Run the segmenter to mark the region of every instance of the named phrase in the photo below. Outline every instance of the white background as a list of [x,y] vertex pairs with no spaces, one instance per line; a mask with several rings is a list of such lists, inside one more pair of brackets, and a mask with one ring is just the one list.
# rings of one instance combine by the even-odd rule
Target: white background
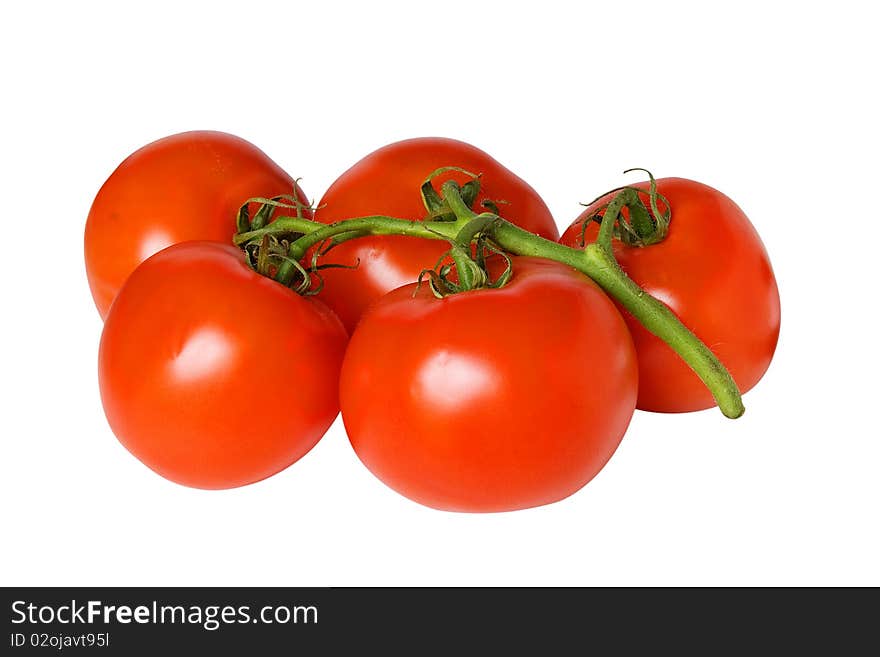
[[[339,3],[323,1],[282,8],[257,2],[237,3],[3,3],[0,47],[2,104],[0,178],[4,216],[0,496],[0,583],[10,585],[880,585],[880,448],[877,424],[877,319],[876,312],[878,127],[876,19],[867,15],[872,3],[674,3],[472,2]],[[342,170],[374,148],[408,136],[440,135],[464,139],[486,150],[531,183],[544,197],[563,229],[579,211],[579,203],[627,180],[620,172],[631,165],[701,180],[732,196],[753,220],[771,254],[783,301],[783,327],[777,355],[766,378],[746,397],[747,415],[733,422],[712,411],[677,416],[637,413],[617,454],[596,479],[574,497],[543,508],[499,515],[458,515],[426,509],[386,489],[357,460],[338,421],[314,450],[285,472],[257,485],[225,492],[193,491],[167,482],[143,467],[116,442],[101,413],[95,359],[102,326],[87,289],[81,235],[93,195],[121,159],[150,140],[188,129],[218,129],[238,134],[264,149],[317,199]]]

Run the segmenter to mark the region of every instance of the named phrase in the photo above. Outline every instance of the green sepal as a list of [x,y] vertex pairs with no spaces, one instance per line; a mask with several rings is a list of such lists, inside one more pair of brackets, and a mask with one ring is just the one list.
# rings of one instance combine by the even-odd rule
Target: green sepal
[[[265,203],[260,206],[251,223],[251,230],[257,230],[261,229],[267,225],[274,209],[275,204]],[[278,203],[278,199],[271,199],[274,203]]]
[[642,240],[648,239],[654,234],[656,226],[647,208],[637,196],[635,201],[627,206],[629,213],[629,222],[638,238]]
[[241,206],[236,217],[236,225],[237,235],[251,231],[249,213],[249,203],[246,203]]

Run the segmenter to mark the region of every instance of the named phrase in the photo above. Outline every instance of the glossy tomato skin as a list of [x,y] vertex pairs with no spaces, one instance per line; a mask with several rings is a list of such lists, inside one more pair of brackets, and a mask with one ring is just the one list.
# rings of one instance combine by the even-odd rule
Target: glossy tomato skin
[[[776,347],[780,325],[780,301],[775,277],[766,251],[757,233],[744,213],[729,197],[706,185],[680,177],[657,180],[659,192],[666,196],[673,211],[668,234],[663,242],[643,248],[631,247],[614,240],[614,253],[623,270],[647,292],[664,302],[718,357],[731,373],[743,393],[750,390],[766,372]],[[696,375],[665,343],[642,327],[631,315],[623,311],[634,340],[639,362],[639,409],[660,412],[689,412],[713,407],[716,402]],[[559,240],[570,246],[579,246],[582,221],[594,211],[595,205],[588,207]],[[593,222],[586,231],[586,242],[594,241],[599,227]],[[647,181],[636,186],[647,188]]]
[[558,263],[522,256],[514,259],[514,277],[505,288],[476,290],[436,299],[426,287],[406,286],[389,293],[368,310],[351,339],[341,372],[340,397],[343,419],[352,445],[361,460],[381,481],[408,498],[437,509],[472,512],[508,511],[551,503],[576,492],[598,473],[617,447],[634,411],[637,387],[637,369],[633,345],[622,318],[608,298],[591,280]]
[[[418,220],[425,218],[426,212],[420,193],[421,184],[436,169],[446,166],[457,166],[475,174],[481,174],[481,192],[476,201],[477,209],[482,200],[505,201],[497,205],[503,217],[527,230],[552,240],[558,239],[558,229],[546,204],[532,187],[482,150],[461,141],[443,138],[416,138],[390,144],[366,156],[339,177],[325,193],[315,214],[316,220],[326,223],[375,214]],[[447,243],[401,236],[371,236],[347,242],[335,248],[327,257],[327,261],[349,265],[359,264],[355,270],[333,269],[323,272],[326,284],[320,296],[340,317],[351,333],[367,306],[392,289],[416,281],[421,271],[432,267],[448,248]],[[470,179],[463,173],[449,172],[435,179],[435,189],[451,178],[463,185]]]
[[85,229],[85,256],[87,275],[92,294],[102,318],[106,317],[109,307],[125,280],[140,262],[169,245],[190,240],[211,240],[229,244],[234,234],[236,213],[244,201],[252,197],[295,193],[305,203],[305,197],[292,178],[255,145],[233,135],[210,131],[194,131],[173,135],[148,144],[125,159],[104,183],[91,206]]
[[212,242],[187,242],[167,248],[144,262],[127,280],[107,316],[99,351],[99,378],[102,401],[109,424],[124,447],[159,474],[182,485],[210,489],[229,488],[248,484],[270,476],[296,461],[314,446],[338,414],[338,375],[348,337],[339,319],[320,301],[303,297],[250,269],[237,248]]

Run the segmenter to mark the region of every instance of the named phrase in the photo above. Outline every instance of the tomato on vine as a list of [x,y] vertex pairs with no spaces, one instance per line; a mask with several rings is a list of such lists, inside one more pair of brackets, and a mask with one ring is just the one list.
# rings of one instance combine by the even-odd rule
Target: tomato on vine
[[[555,240],[558,236],[558,230],[547,206],[533,188],[482,150],[460,141],[442,138],[417,138],[390,144],[368,155],[348,169],[331,185],[319,203],[315,215],[316,220],[326,224],[369,215],[386,215],[413,220],[423,220],[429,213],[419,191],[429,174],[442,167],[457,167],[480,175],[480,192],[470,203],[479,210],[485,201],[492,202],[501,215],[530,232]],[[333,261],[357,268],[328,270],[324,274],[326,285],[320,296],[341,318],[350,332],[367,306],[392,289],[413,282],[425,268],[432,267],[447,248],[441,243],[398,235],[370,235],[336,246],[332,253]],[[437,186],[450,179],[465,185],[472,177],[460,171],[449,170],[435,177]]]
[[[657,219],[642,211],[635,217],[627,207],[623,211],[628,229],[612,241],[614,257],[622,268],[644,291],[663,302],[707,345],[732,375],[741,392],[750,391],[766,372],[776,348],[780,325],[780,301],[775,277],[766,251],[759,236],[742,210],[728,197],[705,184],[680,178],[656,179],[656,191],[660,196],[656,210],[670,219],[659,222],[664,233],[644,244],[642,237],[657,229]],[[694,372],[665,342],[647,330],[632,314],[621,308],[634,340],[639,366],[639,389],[638,408],[657,412],[688,412],[715,406],[714,397]],[[607,195],[592,203],[563,234],[560,243],[577,247],[595,241],[600,229],[601,215],[613,195]],[[651,182],[645,181],[632,186],[649,192]],[[647,206],[648,193],[638,194]],[[640,238],[640,224],[647,230]]]
[[388,486],[413,500],[438,509],[461,511],[506,511],[551,503],[576,492],[596,475],[617,448],[635,407],[637,380],[635,354],[627,328],[611,301],[593,282],[565,265],[539,258],[513,257],[511,279],[499,289],[472,289],[437,298],[428,283],[405,286],[385,295],[365,313],[350,342],[341,372],[340,399],[343,418],[352,446],[363,463]]
[[195,131],[173,135],[148,144],[132,154],[119,165],[100,189],[90,209],[85,230],[85,258],[88,280],[95,303],[102,318],[106,317],[110,305],[127,277],[145,259],[169,245],[189,240],[209,240],[229,244],[235,231],[235,215],[244,198],[260,196],[294,195],[305,205],[305,196],[290,176],[256,146],[238,137],[221,132]]
[[109,424],[122,444],[146,465],[167,479],[192,487],[215,489],[241,486],[268,477],[295,462],[315,445],[338,414],[338,376],[348,337],[339,319],[318,299],[301,296],[250,268],[243,253],[233,246],[209,242],[186,242],[165,249],[142,263],[125,282],[107,316],[99,350],[99,380],[102,401]]

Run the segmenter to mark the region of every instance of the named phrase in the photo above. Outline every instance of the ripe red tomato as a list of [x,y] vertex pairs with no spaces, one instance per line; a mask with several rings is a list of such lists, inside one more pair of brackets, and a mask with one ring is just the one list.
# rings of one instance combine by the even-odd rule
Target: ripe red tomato
[[[419,220],[425,218],[426,212],[419,190],[427,176],[440,167],[457,166],[475,174],[481,174],[481,192],[474,203],[478,209],[482,200],[503,201],[497,205],[502,216],[525,229],[552,240],[558,239],[558,230],[547,206],[533,188],[486,153],[466,143],[446,138],[417,138],[394,143],[369,154],[341,175],[329,188],[318,205],[315,217],[320,222],[329,223],[366,215],[383,214],[405,219]],[[401,236],[370,236],[344,243],[334,249],[327,257],[328,262],[359,266],[355,270],[335,269],[324,271],[325,286],[320,296],[340,317],[351,333],[367,306],[392,289],[415,281],[423,269],[432,267],[448,248],[446,243]],[[465,174],[448,172],[435,179],[436,189],[446,180],[453,179],[464,185],[469,179]]]
[[198,488],[229,488],[258,481],[290,465],[313,448],[338,413],[338,375],[348,337],[339,319],[320,301],[303,297],[250,269],[238,248],[213,242],[189,242],[169,247],[145,261],[127,280],[107,316],[99,352],[99,378],[102,401],[110,426],[123,445],[150,468],[172,481]]
[[505,511],[551,503],[574,493],[596,475],[617,447],[634,411],[637,387],[635,353],[626,325],[610,300],[593,282],[564,265],[536,258],[514,257],[514,276],[504,288],[474,290],[436,299],[427,287],[405,286],[386,295],[366,312],[349,343],[340,378],[340,399],[344,423],[352,445],[363,463],[389,487],[418,502],[439,509],[461,511]]
[[[626,245],[617,240],[613,242],[614,253],[623,270],[647,292],[664,302],[716,355],[729,370],[743,393],[751,389],[766,372],[775,350],[780,327],[780,302],[775,278],[765,249],[757,233],[741,209],[727,196],[704,184],[679,178],[657,180],[658,191],[668,199],[673,214],[668,234],[662,242],[642,248]],[[715,405],[714,399],[696,375],[665,343],[642,327],[631,315],[622,311],[634,339],[639,365],[639,388],[638,409],[663,412],[683,412],[704,409]],[[570,246],[579,246],[583,221],[611,197],[606,197],[587,208],[559,240]],[[598,224],[591,222],[586,231],[586,242],[594,241],[598,232]],[[647,189],[648,183],[644,182],[634,186]]]
[[236,213],[245,200],[252,197],[295,193],[305,203],[305,196],[288,174],[253,144],[232,135],[219,132],[195,131],[173,135],[148,144],[125,159],[111,175],[99,191],[89,212],[85,232],[85,255],[87,275],[94,300],[102,317],[106,317],[109,307],[125,280],[140,262],[169,245],[188,240],[208,240],[230,243],[235,231]]

